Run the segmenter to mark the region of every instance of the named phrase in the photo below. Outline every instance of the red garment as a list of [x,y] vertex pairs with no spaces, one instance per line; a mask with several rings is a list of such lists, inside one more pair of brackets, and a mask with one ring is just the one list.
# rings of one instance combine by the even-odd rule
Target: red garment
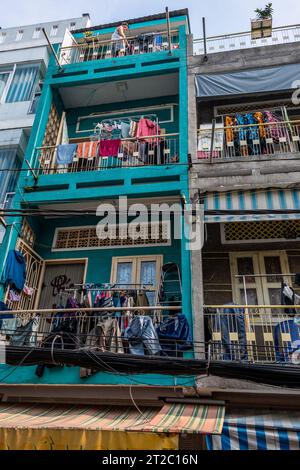
[[[161,130],[159,125],[149,119],[143,118],[141,118],[138,125],[137,136],[138,139],[142,140],[143,137],[148,137],[153,136],[160,135]],[[152,139],[143,139],[149,143],[150,143],[154,140]]]
[[111,140],[102,140],[100,141],[99,150],[99,156],[104,157],[110,157],[108,156],[114,157],[118,156],[119,151],[121,143],[121,139],[113,139]]

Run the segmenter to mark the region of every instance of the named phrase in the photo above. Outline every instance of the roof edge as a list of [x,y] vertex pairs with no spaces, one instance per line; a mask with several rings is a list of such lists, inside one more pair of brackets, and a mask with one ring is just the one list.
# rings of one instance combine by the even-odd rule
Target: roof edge
[[[131,25],[146,21],[152,21],[156,20],[165,19],[167,13],[161,13],[137,18],[120,20],[115,22],[106,24],[93,26],[88,28],[84,28],[78,29],[73,31],[73,33],[81,33],[87,31],[92,31],[115,27],[119,25],[123,21]],[[170,17],[173,18],[179,16],[187,16],[188,19],[189,31],[191,31],[190,23],[189,12],[188,8],[184,8],[186,9],[174,10],[169,12]]]

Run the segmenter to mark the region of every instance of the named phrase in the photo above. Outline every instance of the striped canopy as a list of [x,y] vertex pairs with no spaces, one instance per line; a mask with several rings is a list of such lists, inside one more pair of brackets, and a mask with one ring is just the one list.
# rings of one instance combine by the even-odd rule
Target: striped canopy
[[48,449],[59,450],[69,449],[74,450],[117,450],[178,449],[178,439],[180,433],[221,433],[225,412],[223,407],[193,405],[183,404],[167,404],[160,410],[153,408],[143,408],[139,411],[134,408],[115,407],[50,405],[44,404],[39,405],[33,404],[0,404],[0,450],[44,450]]
[[[296,219],[300,219],[300,214],[275,214],[270,212],[276,210],[300,210],[300,190],[295,189],[291,190],[285,189],[259,189],[255,190],[243,191],[219,192],[207,193],[204,197],[205,223],[210,223],[254,221],[283,220]],[[225,213],[218,215],[207,214],[208,211],[225,211]],[[226,211],[234,211],[240,211],[240,214],[226,214]],[[270,211],[263,214],[255,213],[260,210]],[[253,214],[243,214],[243,211],[253,211]]]
[[170,404],[166,404],[150,421],[134,429],[136,430],[140,429],[144,432],[149,432],[187,434],[221,434],[224,420],[225,408],[221,406],[207,406],[182,403],[181,404],[174,403]]
[[300,450],[300,413],[292,410],[281,412],[274,411],[270,413],[259,410],[242,410],[240,411],[233,411],[228,415],[226,415],[222,434],[219,436],[207,436],[207,443],[209,450]]

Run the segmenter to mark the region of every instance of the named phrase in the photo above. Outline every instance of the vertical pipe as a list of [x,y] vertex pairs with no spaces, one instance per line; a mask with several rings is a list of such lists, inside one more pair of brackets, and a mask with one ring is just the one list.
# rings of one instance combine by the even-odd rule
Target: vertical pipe
[[171,34],[170,24],[170,20],[169,9],[170,8],[166,7],[166,15],[167,27],[168,41],[169,49],[169,53],[172,54]]
[[210,156],[210,163],[212,163],[213,155],[214,145],[215,135],[216,119],[213,119],[212,124],[212,130],[211,139]]
[[206,21],[204,16],[202,19],[203,35],[204,51],[204,58],[206,61],[208,57],[207,56],[207,47],[206,30]]

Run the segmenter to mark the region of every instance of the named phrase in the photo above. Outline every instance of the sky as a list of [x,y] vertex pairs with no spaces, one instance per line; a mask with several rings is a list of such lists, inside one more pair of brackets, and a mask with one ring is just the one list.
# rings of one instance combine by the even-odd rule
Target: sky
[[[268,0],[132,0],[12,0],[0,0],[0,26],[4,28],[77,17],[84,13],[90,13],[92,24],[96,25],[163,12],[167,6],[171,9],[189,8],[192,31],[196,39],[202,36],[202,16],[206,17],[207,31],[207,36],[211,36],[246,31],[250,30],[250,18],[255,17],[254,9],[264,7]],[[292,24],[300,24],[300,0],[273,0],[274,14],[274,26],[282,26]]]

